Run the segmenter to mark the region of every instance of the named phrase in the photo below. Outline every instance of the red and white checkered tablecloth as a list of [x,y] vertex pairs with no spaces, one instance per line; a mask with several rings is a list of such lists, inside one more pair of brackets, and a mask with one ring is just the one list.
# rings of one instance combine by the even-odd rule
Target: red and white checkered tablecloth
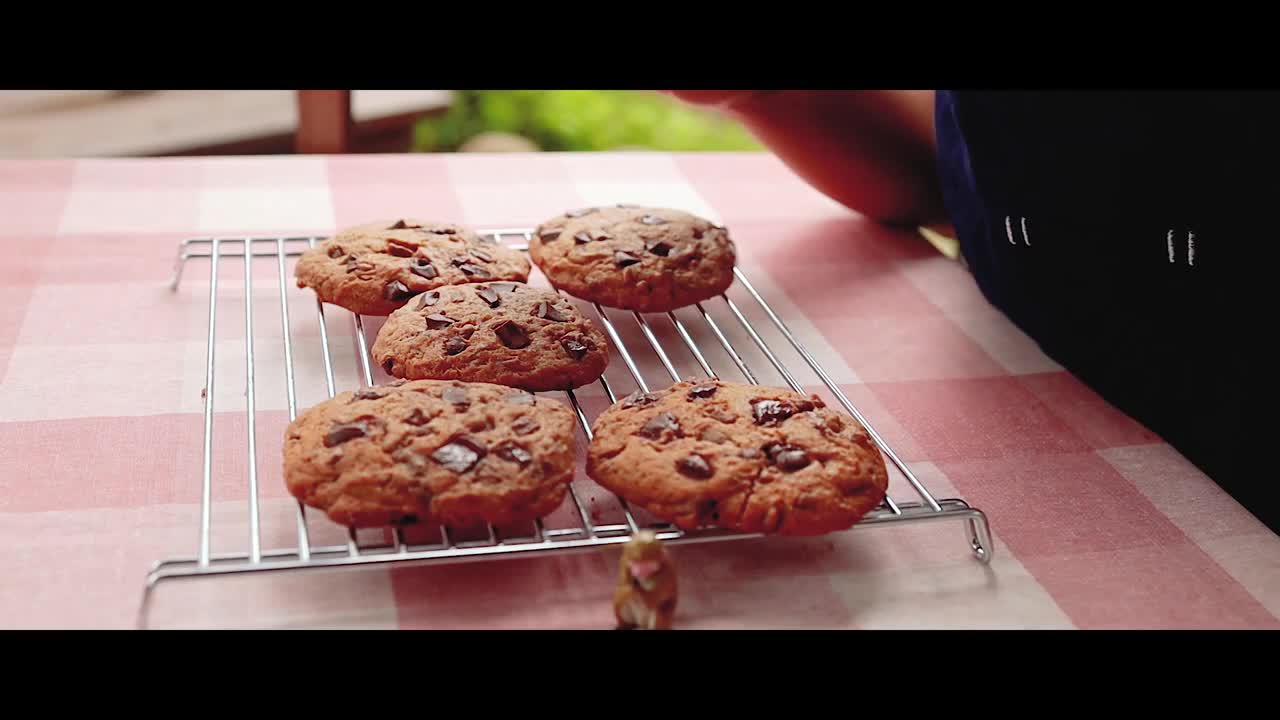
[[[959,522],[872,528],[818,538],[756,540],[676,547],[682,591],[677,623],[682,628],[1274,628],[1280,625],[1280,540],[1167,445],[1074,380],[985,302],[966,273],[913,235],[877,227],[819,195],[767,154],[625,154],[0,161],[0,577],[0,626],[15,628],[131,628],[147,571],[155,560],[195,554],[199,533],[208,262],[192,262],[178,292],[167,288],[178,242],[192,236],[318,234],[377,218],[414,214],[489,227],[526,227],[570,207],[621,202],[679,207],[728,224],[740,250],[742,267],[847,394],[939,497],[962,497],[988,514],[996,539],[996,559],[986,567],[967,554]],[[206,579],[159,587],[151,619],[155,627],[610,628],[616,553],[592,553],[456,565]],[[244,384],[223,380],[215,390],[212,550],[244,552],[247,536]],[[280,480],[279,447],[287,412],[283,377],[261,372],[257,376],[259,473],[263,548],[293,546],[295,509]],[[256,349],[263,362],[280,361],[277,270],[255,267]],[[314,368],[315,304],[310,294],[289,286],[299,364]],[[218,326],[218,362],[230,373],[245,358],[243,317],[227,310]],[[242,266],[232,263],[220,276],[220,296],[233,302],[243,290]],[[351,352],[336,352],[340,387],[357,384]],[[324,398],[323,384],[299,383],[301,408]],[[338,529],[318,527],[313,542],[342,542]],[[349,348],[350,329],[332,322],[335,346]]]

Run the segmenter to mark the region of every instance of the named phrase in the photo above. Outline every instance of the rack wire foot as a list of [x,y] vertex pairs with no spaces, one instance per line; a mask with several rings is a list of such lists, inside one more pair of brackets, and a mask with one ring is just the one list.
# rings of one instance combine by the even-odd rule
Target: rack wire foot
[[988,521],[984,513],[973,509],[974,516],[966,521],[967,536],[971,550],[976,558],[984,564],[990,564],[993,552],[993,542]]

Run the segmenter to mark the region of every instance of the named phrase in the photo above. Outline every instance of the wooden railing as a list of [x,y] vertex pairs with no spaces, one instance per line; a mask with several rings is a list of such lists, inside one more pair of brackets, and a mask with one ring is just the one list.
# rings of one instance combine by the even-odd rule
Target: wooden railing
[[297,153],[322,154],[339,154],[348,152],[351,147],[352,124],[351,90],[298,90],[297,94],[298,110],[298,123],[295,144]]

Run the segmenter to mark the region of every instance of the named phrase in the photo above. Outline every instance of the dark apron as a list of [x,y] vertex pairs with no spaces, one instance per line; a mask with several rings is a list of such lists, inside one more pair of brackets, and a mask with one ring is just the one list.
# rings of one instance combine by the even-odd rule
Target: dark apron
[[1274,530],[1280,531],[1280,498],[1272,448],[1271,376],[1280,371],[1273,349],[1275,293],[1280,291],[1280,275],[1274,262],[1280,242],[1280,192],[1280,92],[939,92],[936,111],[940,179],[966,262],[985,296],[1057,361],[1117,407],[1160,435]]

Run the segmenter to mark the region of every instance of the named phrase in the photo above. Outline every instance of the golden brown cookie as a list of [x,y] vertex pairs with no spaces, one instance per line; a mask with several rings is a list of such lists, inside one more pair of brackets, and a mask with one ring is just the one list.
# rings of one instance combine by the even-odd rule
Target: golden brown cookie
[[529,243],[530,256],[554,286],[574,296],[606,306],[643,312],[662,312],[677,309],[722,294],[732,283],[737,253],[726,229],[687,212],[672,209],[621,206],[573,210],[539,225]]
[[387,315],[418,294],[441,286],[501,280],[526,282],[531,266],[523,252],[483,241],[475,232],[455,224],[407,218],[375,222],[347,229],[321,242],[301,255],[295,270],[297,286],[313,288],[320,300],[338,305],[358,314]]
[[286,429],[283,453],[284,478],[289,491],[305,504],[323,510],[336,523],[356,527],[438,522],[463,528],[486,522],[498,525],[521,522],[546,515],[560,506],[574,473],[575,444],[573,412],[563,404],[511,388],[489,384],[423,380],[345,392],[315,406],[296,418]]
[[445,287],[427,292],[391,314],[379,332],[371,353],[389,375],[411,379],[451,379],[502,384],[537,392],[577,388],[597,380],[607,368],[609,356],[605,338],[569,299],[552,291],[508,282]]
[[686,530],[710,526],[742,531],[788,535],[815,535],[849,528],[883,500],[889,482],[883,457],[863,427],[851,417],[828,409],[819,397],[777,388],[707,380],[682,382],[652,393],[635,393],[614,404],[595,420],[586,469],[589,476],[624,499]]

